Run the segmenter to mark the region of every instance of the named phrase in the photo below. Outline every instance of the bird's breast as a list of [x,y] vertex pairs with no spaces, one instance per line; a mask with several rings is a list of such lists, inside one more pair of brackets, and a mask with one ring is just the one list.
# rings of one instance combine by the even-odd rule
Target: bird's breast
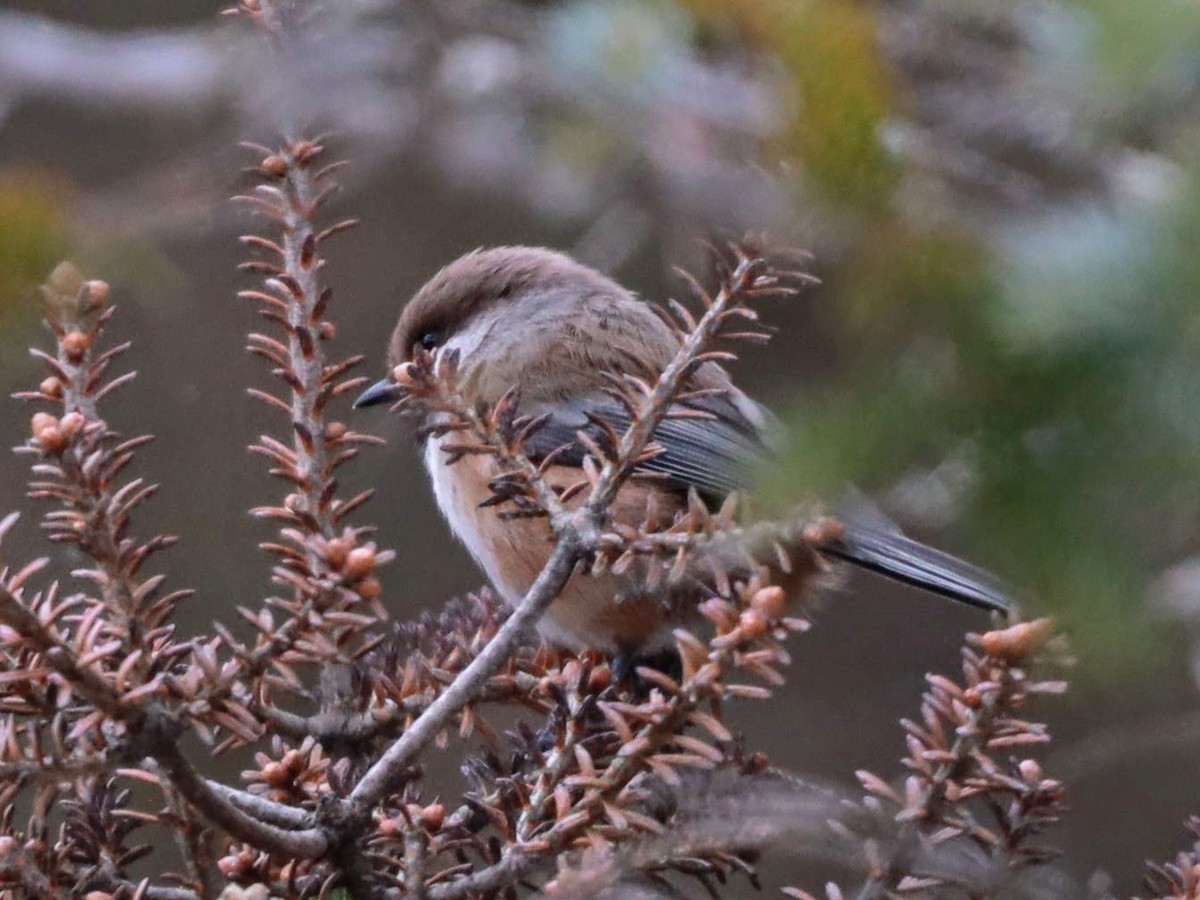
[[[483,570],[495,589],[511,606],[520,601],[548,561],[554,547],[553,535],[545,518],[500,519],[495,508],[479,506],[491,495],[488,485],[500,472],[492,457],[470,454],[449,465],[436,437],[426,441],[424,457],[439,508],[455,534]],[[576,573],[539,623],[539,632],[551,643],[573,649],[591,648],[612,652],[634,649],[658,650],[670,640],[671,608],[657,596],[641,596],[629,579]],[[649,485],[626,484],[611,509],[615,519],[637,525],[645,515]],[[578,468],[553,466],[546,476],[552,484],[566,486],[583,476]],[[671,496],[658,496],[655,505],[662,525],[672,519],[680,502]]]

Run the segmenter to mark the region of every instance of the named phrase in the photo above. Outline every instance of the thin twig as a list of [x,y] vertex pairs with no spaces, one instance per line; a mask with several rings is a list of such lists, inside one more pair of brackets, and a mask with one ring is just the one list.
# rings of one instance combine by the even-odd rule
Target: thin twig
[[322,857],[329,849],[329,840],[320,829],[289,830],[270,825],[243,811],[230,800],[227,793],[215,788],[189,764],[172,740],[152,755],[180,792],[200,813],[235,837],[268,852],[309,859]]
[[563,533],[546,565],[507,621],[480,653],[446,689],[382,755],[363,777],[348,798],[351,803],[372,806],[379,802],[402,777],[420,752],[446,727],[452,718],[477,699],[489,679],[496,673],[527,638],[544,612],[556,598],[590,548],[580,535]]
[[272,801],[258,795],[235,789],[210,779],[206,783],[212,791],[220,795],[242,811],[257,818],[266,823],[293,830],[313,827],[315,823],[314,816],[306,810]]

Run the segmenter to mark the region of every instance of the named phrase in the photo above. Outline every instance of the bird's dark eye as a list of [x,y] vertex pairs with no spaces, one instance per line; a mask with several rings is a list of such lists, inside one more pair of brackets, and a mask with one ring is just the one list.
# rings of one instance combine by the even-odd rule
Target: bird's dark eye
[[428,331],[421,334],[418,340],[418,344],[426,351],[432,351],[440,344],[440,335],[435,331]]

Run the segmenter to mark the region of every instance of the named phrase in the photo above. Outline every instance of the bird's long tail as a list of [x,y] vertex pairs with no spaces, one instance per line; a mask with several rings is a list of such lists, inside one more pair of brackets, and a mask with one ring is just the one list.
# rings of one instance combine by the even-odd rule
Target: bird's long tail
[[988,611],[1007,613],[1013,609],[1014,604],[998,578],[990,573],[953,556],[910,539],[897,532],[856,524],[845,524],[844,533],[836,540],[820,548],[823,553],[900,582]]

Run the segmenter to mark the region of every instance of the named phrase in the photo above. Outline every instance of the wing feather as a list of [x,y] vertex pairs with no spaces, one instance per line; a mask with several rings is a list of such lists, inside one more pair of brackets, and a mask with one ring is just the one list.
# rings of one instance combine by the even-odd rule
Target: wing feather
[[[731,492],[749,488],[755,467],[770,456],[761,434],[761,422],[755,422],[742,412],[738,404],[722,395],[711,395],[675,405],[674,409],[685,414],[702,413],[704,418],[666,418],[654,432],[654,441],[662,448],[662,452],[638,468],[663,476],[671,486],[681,490],[693,487],[707,498],[719,501]],[[536,404],[522,411],[531,416],[547,415],[546,422],[526,441],[525,450],[532,460],[538,461],[556,448],[569,445],[555,460],[567,465],[580,465],[586,451],[576,435],[581,431],[606,450],[611,442],[604,428],[589,417],[600,419],[618,435],[630,428],[630,414],[621,404],[601,393],[578,400],[557,404]]]
[[[771,457],[764,435],[770,431],[769,414],[740,394],[715,394],[676,405],[679,411],[704,414],[703,418],[668,418],[657,427],[653,438],[663,451],[639,468],[662,476],[667,485],[683,492],[693,487],[709,502],[718,503],[731,492],[749,489],[756,467]],[[1000,581],[988,572],[904,536],[896,529],[850,516],[841,539],[821,548],[823,553],[890,578],[989,611],[1008,611],[1013,605]],[[557,404],[536,404],[522,411],[531,416],[547,416],[544,424],[527,440],[525,450],[535,462],[565,445],[555,461],[567,465],[580,465],[587,450],[577,436],[580,430],[603,449],[612,449],[610,433],[599,420],[618,436],[630,427],[630,414],[621,404],[601,393],[578,400]]]

